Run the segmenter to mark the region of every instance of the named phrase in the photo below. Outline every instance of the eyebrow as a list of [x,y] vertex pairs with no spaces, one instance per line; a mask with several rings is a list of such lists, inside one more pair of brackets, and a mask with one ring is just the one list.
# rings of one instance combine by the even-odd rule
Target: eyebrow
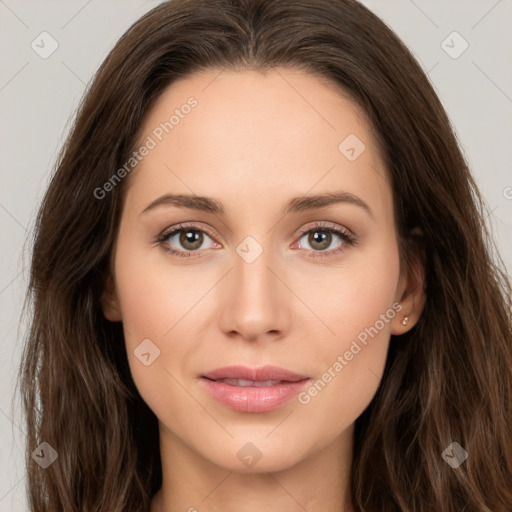
[[[369,206],[361,199],[356,195],[343,191],[336,192],[303,196],[293,198],[287,202],[283,211],[284,216],[291,213],[314,210],[319,209],[336,204],[351,204],[362,208],[374,219],[373,213]],[[208,197],[194,195],[180,194],[166,194],[151,202],[140,214],[143,214],[160,207],[169,206],[198,210],[219,215],[224,215],[225,211],[222,203],[215,199]]]

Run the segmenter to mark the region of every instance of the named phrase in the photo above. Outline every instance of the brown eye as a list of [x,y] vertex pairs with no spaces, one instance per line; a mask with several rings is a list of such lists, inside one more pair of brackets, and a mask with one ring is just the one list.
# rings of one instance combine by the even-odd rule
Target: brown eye
[[[301,240],[305,238],[309,247],[304,247],[301,241],[301,247],[315,251],[327,251],[330,246],[332,250],[336,250],[340,245],[344,245],[345,242],[349,242],[348,237],[344,233],[335,231],[329,228],[317,228],[305,231],[301,239]],[[331,247],[331,243],[336,242],[337,237],[342,243],[338,242],[337,247]]]
[[309,232],[308,238],[308,242],[314,250],[323,250],[327,249],[330,245],[332,240],[332,233],[325,231],[317,230],[313,230]]
[[[179,225],[162,233],[158,238],[158,241],[165,250],[173,254],[183,256],[189,256],[196,252],[199,255],[202,249],[208,249],[214,246],[214,243],[212,239],[205,231],[194,226],[186,227],[188,226]],[[211,245],[204,247],[204,245],[209,240]]]
[[355,245],[357,241],[355,235],[346,228],[335,225],[326,225],[318,224],[309,229],[305,229],[301,231],[302,236],[299,240],[300,248],[307,249],[311,257],[325,257],[334,256],[341,252],[349,245]]
[[185,250],[195,250],[201,247],[204,238],[202,232],[195,230],[190,229],[186,229],[181,231],[179,235],[179,242]]

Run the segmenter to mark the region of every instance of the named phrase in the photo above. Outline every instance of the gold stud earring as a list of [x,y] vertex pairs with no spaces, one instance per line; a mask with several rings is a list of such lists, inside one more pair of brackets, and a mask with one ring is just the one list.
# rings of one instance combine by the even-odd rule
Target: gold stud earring
[[408,323],[408,319],[409,320],[408,316],[405,316],[402,321],[402,323],[405,327]]

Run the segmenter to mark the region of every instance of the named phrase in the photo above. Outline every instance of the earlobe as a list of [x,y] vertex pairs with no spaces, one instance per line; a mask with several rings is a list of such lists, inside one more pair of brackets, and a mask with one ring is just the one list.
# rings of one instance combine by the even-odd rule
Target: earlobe
[[112,322],[117,322],[122,320],[120,305],[115,285],[110,273],[105,282],[104,288],[102,292],[100,300],[103,313],[106,319]]

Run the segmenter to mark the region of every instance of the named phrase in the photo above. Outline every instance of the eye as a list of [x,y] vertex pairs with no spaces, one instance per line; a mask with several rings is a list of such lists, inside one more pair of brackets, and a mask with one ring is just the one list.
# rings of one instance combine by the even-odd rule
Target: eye
[[[165,251],[180,257],[193,257],[201,255],[202,250],[221,247],[206,230],[200,228],[196,225],[186,225],[180,224],[165,231],[157,237],[157,241]],[[308,257],[326,257],[335,255],[342,251],[349,245],[355,245],[356,237],[351,231],[335,224],[318,223],[300,231],[302,235],[299,241],[300,249],[304,248],[302,238],[311,246]],[[337,247],[329,249],[336,241],[338,241]],[[202,245],[209,240],[209,246]]]
[[[212,247],[216,244],[205,230],[201,229],[194,225],[190,226],[185,226],[181,224],[163,232],[158,238],[159,243],[163,249],[175,255],[185,257],[195,256],[194,252],[199,252],[200,249],[207,249]],[[209,239],[213,244],[204,248],[203,245]]]
[[[356,241],[352,232],[345,228],[333,224],[315,223],[312,228],[301,230],[302,236],[299,242],[304,239],[311,248],[311,257],[325,257],[334,255],[344,250],[347,245],[354,245]],[[338,240],[337,247],[332,248],[333,242],[335,245]],[[301,241],[300,245],[303,249],[303,244]]]

